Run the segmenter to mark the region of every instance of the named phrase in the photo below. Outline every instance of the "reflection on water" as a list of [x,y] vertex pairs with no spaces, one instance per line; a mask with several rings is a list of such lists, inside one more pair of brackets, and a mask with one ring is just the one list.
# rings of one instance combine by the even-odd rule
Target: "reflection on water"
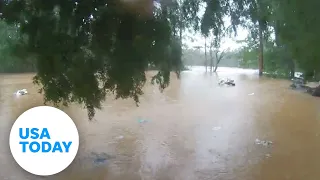
[[[136,107],[132,100],[122,100],[114,101],[111,96],[103,106],[103,110],[98,112],[93,122],[88,121],[86,111],[78,105],[73,105],[62,109],[71,116],[79,129],[80,139],[80,146],[78,155],[73,163],[68,169],[57,175],[47,178],[33,176],[22,170],[14,161],[10,153],[8,145],[8,135],[12,124],[17,116],[29,108],[43,104],[41,95],[37,93],[37,88],[31,82],[32,75],[28,74],[6,75],[0,75],[0,139],[2,144],[0,148],[0,179],[7,180],[35,180],[39,179],[76,180],[138,180],[142,179],[177,180],[215,179],[222,180],[283,180],[287,179],[300,180],[320,180],[320,157],[318,153],[320,149],[320,111],[320,102],[317,98],[289,89],[289,81],[264,78],[258,78],[255,71],[238,69],[219,68],[217,74],[204,73],[204,68],[194,68],[182,73],[181,81],[172,76],[171,86],[161,94],[156,86],[146,85],[144,94],[141,98],[140,107]],[[218,78],[230,77],[236,81],[236,87],[221,87],[217,86]],[[96,166],[91,152],[108,154],[106,162]],[[256,138],[273,141],[272,147],[264,147],[254,143]],[[24,88],[28,89],[29,95],[16,98],[13,94],[16,90]],[[149,120],[142,123],[138,119]]]

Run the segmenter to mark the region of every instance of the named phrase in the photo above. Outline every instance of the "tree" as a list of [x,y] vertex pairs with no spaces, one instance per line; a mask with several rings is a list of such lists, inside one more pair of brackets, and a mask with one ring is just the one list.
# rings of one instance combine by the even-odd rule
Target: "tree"
[[0,20],[0,68],[0,72],[6,72],[4,73],[13,72],[27,72],[34,71],[35,69],[34,65],[36,64],[32,61],[32,58],[20,58],[15,56],[15,46],[18,45],[19,41],[18,42],[19,37],[18,28],[16,25],[10,25],[10,26],[2,20]]
[[271,9],[270,4],[272,0],[250,0],[249,2],[248,0],[248,5],[244,12],[245,16],[248,21],[243,25],[247,27],[247,28],[251,30],[252,37],[256,39],[257,37],[259,44],[259,59],[258,63],[259,67],[259,75],[262,76],[264,67],[264,47],[265,37],[268,35],[266,34],[268,27],[268,23],[270,16],[270,11]]
[[224,57],[225,55],[225,50],[222,50],[220,53],[220,50],[216,50],[215,52],[215,56],[216,62],[214,72],[216,72],[218,68],[219,64]]
[[139,95],[143,94],[142,88],[146,81],[145,71],[150,63],[159,68],[158,74],[153,77],[152,81],[159,84],[162,90],[169,85],[170,70],[174,70],[179,75],[181,68],[181,44],[177,39],[172,30],[172,20],[173,16],[169,16],[171,6],[163,4],[152,12],[149,7],[149,1],[142,0],[143,5],[126,4],[121,1],[109,1],[105,0],[91,1],[58,1],[12,0],[5,3],[1,10],[7,23],[19,25],[19,29],[22,38],[20,40],[21,49],[26,49],[28,53],[36,58],[37,74],[33,82],[43,85],[41,90],[44,94],[46,102],[50,101],[56,104],[62,103],[66,105],[72,102],[77,102],[86,106],[90,120],[94,116],[95,108],[100,108],[105,97],[110,94],[115,94],[116,98],[133,98],[138,104]]
[[[230,49],[226,50],[221,50],[221,44],[224,42],[221,40],[229,35],[230,35],[231,30],[231,26],[230,26],[226,28],[222,27],[219,31],[218,30],[215,34],[211,32],[210,34],[211,36],[211,40],[209,48],[210,48],[210,71],[216,72],[219,64],[224,57],[226,51],[230,51]],[[215,65],[213,62],[215,59]],[[213,66],[215,67],[213,71]]]
[[[265,38],[265,40],[263,43],[264,55],[263,53],[264,59],[264,72],[268,75],[270,75],[280,77],[291,77],[291,68],[292,67],[288,66],[287,57],[285,57],[284,50],[280,48],[275,44],[274,39],[269,39]],[[241,57],[242,55],[241,67],[248,68],[257,68],[258,66],[257,60],[259,57],[259,40],[252,37],[252,35],[249,35],[245,40],[241,42],[244,45],[241,49]]]
[[207,62],[207,37],[205,37],[205,42],[204,46],[205,52],[205,67],[207,73],[208,60]]
[[315,0],[299,1],[295,0],[289,3],[281,2],[275,3],[277,8],[277,13],[278,31],[280,40],[283,44],[285,46],[286,50],[290,52],[292,58],[296,61],[298,66],[307,74],[311,72],[312,75],[314,71],[319,72],[320,68],[320,60],[319,62],[320,53],[317,47],[317,45],[320,39],[319,31],[320,29],[319,23],[317,23],[318,15],[318,9],[320,2]]

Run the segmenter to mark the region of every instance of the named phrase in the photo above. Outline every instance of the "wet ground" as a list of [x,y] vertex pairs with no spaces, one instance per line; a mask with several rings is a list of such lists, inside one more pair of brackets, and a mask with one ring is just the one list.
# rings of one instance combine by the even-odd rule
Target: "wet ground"
[[[43,104],[41,95],[37,94],[37,88],[31,82],[31,74],[0,75],[0,180],[32,180],[45,179],[68,180],[200,180],[282,180],[290,179],[295,180],[319,180],[320,153],[320,99],[300,92],[291,90],[289,81],[266,78],[258,78],[256,72],[248,70],[221,68],[217,74],[210,75],[203,72],[203,68],[195,68],[191,71],[182,73],[181,80],[177,80],[173,74],[171,85],[162,95],[156,86],[147,85],[139,107],[135,106],[134,100],[121,100],[115,101],[110,97],[105,103],[102,111],[98,111],[94,121],[88,122],[86,111],[78,105],[73,105],[62,109],[72,117],[78,127],[80,136],[80,145],[78,155],[72,165],[60,174],[48,178],[36,177],[22,170],[14,161],[10,153],[8,145],[8,135],[12,124],[17,116],[29,108]],[[235,80],[236,87],[218,87],[218,78],[228,77]],[[27,88],[30,94],[16,98],[13,94],[16,90]],[[104,160],[98,163],[97,156],[104,156]]]

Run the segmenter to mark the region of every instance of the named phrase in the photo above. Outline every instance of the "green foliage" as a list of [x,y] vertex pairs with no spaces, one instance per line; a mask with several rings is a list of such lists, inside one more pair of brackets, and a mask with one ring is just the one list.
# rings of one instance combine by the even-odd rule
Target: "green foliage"
[[12,26],[7,25],[4,21],[0,20],[0,68],[0,72],[8,73],[9,72],[20,72],[33,71],[35,70],[34,63],[31,58],[19,57],[15,55],[17,49],[15,48],[19,43],[19,38],[18,27],[15,25],[10,25]]
[[[291,65],[290,67],[291,58],[286,55],[288,55],[285,48],[276,46],[272,40],[270,41],[266,41],[264,44],[264,69],[265,73],[274,76],[289,77],[290,74],[292,69]],[[258,68],[258,62],[259,48],[258,43],[256,38],[255,40],[252,36],[248,36],[246,40],[244,41],[245,45],[241,48],[240,52],[241,58],[242,56],[240,63],[241,67],[246,68]]]
[[[228,16],[231,18],[232,26],[234,28],[240,25],[250,30],[252,38],[255,40],[256,45],[258,45],[258,36],[261,31],[263,38],[261,42],[265,42],[272,43],[272,46],[264,44],[264,70],[270,72],[292,73],[298,65],[304,72],[308,73],[316,71],[316,73],[320,71],[320,52],[317,47],[317,43],[320,39],[317,7],[320,5],[319,1],[313,0],[301,1],[295,0],[291,1],[261,0],[237,0],[227,1],[223,0],[207,1],[203,0],[206,4],[206,9],[201,22],[201,28],[202,32],[206,37],[211,30],[218,35],[224,28],[224,24],[221,19]],[[251,48],[244,48],[241,53],[243,57],[242,66],[251,67],[255,67],[258,60],[256,51]],[[271,35],[275,35],[275,39],[271,39]]]
[[175,70],[178,74],[181,69],[181,44],[176,43],[168,17],[168,7],[163,7],[161,11],[156,12],[152,17],[146,17],[137,13],[129,12],[115,1],[100,0],[94,1],[65,1],[55,0],[49,1],[39,0],[11,0],[3,10],[3,15],[8,23],[19,24],[21,33],[27,37],[24,47],[36,60],[37,74],[33,82],[43,85],[40,92],[44,92],[45,100],[57,104],[62,103],[66,105],[73,102],[84,104],[88,110],[88,114],[90,119],[94,116],[95,108],[100,108],[102,102],[108,94],[115,94],[117,98],[133,98],[138,104],[139,95],[143,94],[142,88],[146,81],[145,72],[149,64],[153,64],[160,69],[158,74],[151,79],[160,85],[161,90],[168,86],[170,70]]
[[319,62],[320,53],[317,47],[317,43],[320,39],[319,31],[320,27],[318,21],[318,8],[320,2],[315,0],[300,1],[296,0],[291,1],[259,0],[264,2],[263,8],[268,10],[267,13],[262,13],[264,16],[263,20],[266,20],[267,29],[265,29],[265,35],[273,32],[276,38],[272,41],[276,44],[274,52],[279,55],[277,55],[279,63],[287,69],[296,69],[295,66],[298,66],[304,72],[318,72],[320,69],[320,60]]
[[255,69],[258,68],[258,63],[257,58],[258,60],[258,55],[256,51],[254,51],[247,49],[243,48],[241,52],[242,58],[240,61],[240,67],[245,68]]
[[318,9],[320,2],[315,0],[310,0],[302,1],[294,0],[289,3],[282,2],[282,1],[278,3],[279,12],[278,19],[280,25],[279,29],[279,33],[281,37],[282,42],[287,45],[288,49],[296,60],[299,66],[306,71],[320,71],[320,52],[317,47],[320,39],[320,33],[319,35],[320,26],[318,22],[319,17],[318,13]]

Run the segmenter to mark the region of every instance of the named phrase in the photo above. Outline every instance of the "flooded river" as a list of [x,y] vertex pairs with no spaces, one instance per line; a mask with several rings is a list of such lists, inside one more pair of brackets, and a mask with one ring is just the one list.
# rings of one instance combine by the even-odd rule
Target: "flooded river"
[[[102,110],[97,112],[94,122],[88,121],[86,111],[79,105],[73,105],[62,109],[73,118],[79,130],[80,138],[80,145],[78,154],[74,162],[64,171],[57,175],[46,178],[33,176],[20,168],[13,159],[10,153],[8,143],[8,137],[11,126],[16,118],[27,109],[39,105],[43,105],[42,96],[37,93],[37,88],[31,82],[32,74],[0,75],[0,180],[35,180],[42,179],[65,180],[288,180],[320,180],[320,174],[320,104],[320,99],[306,94],[288,89],[290,82],[283,80],[278,80],[267,78],[258,78],[256,72],[248,70],[221,68],[217,75],[204,74],[203,69],[196,68],[191,71],[182,72],[181,80],[177,80],[173,74],[170,87],[160,94],[158,87],[147,84],[145,88],[145,93],[141,98],[140,107],[136,107],[133,100],[119,100],[107,99]],[[234,79],[236,83],[236,87],[221,87],[217,86],[218,78],[228,77]],[[103,153],[107,154],[107,160],[103,163],[96,163],[93,156],[94,153],[98,154]],[[16,98],[13,94],[16,90],[27,88],[30,94]],[[256,139],[274,142],[266,146],[256,143]]]

